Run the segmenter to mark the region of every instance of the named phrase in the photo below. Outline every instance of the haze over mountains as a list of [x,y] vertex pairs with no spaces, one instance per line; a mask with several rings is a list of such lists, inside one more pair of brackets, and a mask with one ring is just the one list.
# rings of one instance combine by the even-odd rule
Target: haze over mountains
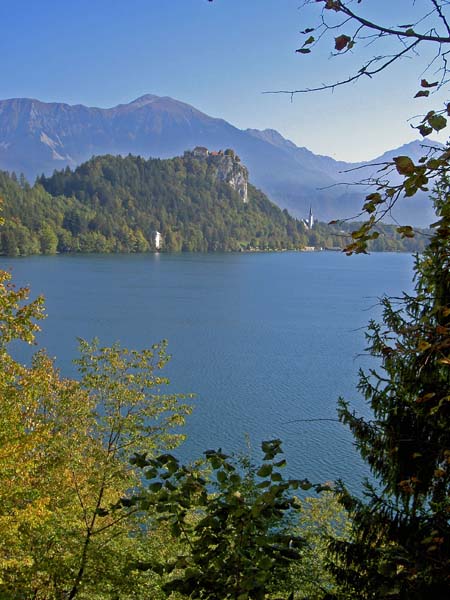
[[[31,182],[42,173],[49,174],[66,166],[74,167],[94,155],[115,154],[166,158],[182,154],[186,150],[201,145],[213,150],[231,148],[235,150],[249,170],[251,181],[269,195],[274,202],[299,217],[305,217],[311,204],[316,217],[324,221],[356,215],[361,206],[366,189],[341,184],[356,181],[373,173],[374,167],[341,173],[368,163],[352,164],[317,155],[305,148],[297,146],[274,130],[239,129],[222,119],[211,117],[189,105],[171,98],[145,95],[129,103],[106,109],[59,103],[46,103],[32,99],[13,99],[0,101],[0,169],[24,174]],[[429,224],[433,218],[431,203],[422,197],[404,200],[395,216],[403,222],[421,226]],[[419,142],[413,142],[405,146],[391,151],[371,162],[378,163],[404,153],[416,158],[424,154]]]

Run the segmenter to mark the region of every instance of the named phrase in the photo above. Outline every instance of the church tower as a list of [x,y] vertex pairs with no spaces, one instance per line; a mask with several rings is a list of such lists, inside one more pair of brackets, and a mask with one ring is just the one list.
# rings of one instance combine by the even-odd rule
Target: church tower
[[309,229],[312,229],[314,224],[314,219],[312,211],[312,208],[310,204],[310,209],[309,213],[308,224]]

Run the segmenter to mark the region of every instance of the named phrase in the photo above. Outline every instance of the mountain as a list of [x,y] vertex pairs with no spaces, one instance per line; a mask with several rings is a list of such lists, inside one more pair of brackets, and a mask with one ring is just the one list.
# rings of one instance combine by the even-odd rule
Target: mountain
[[[365,191],[344,184],[360,178],[360,170],[341,173],[362,165],[336,161],[330,157],[317,155],[305,148],[299,147],[273,130],[239,129],[222,119],[211,117],[189,105],[168,97],[160,97],[148,94],[129,103],[106,109],[59,103],[46,103],[32,99],[13,99],[0,101],[0,169],[24,174],[31,180],[43,173],[48,175],[66,166],[75,167],[95,155],[109,154],[167,158],[182,154],[184,150],[202,146],[217,151],[224,148],[233,148],[249,168],[251,180],[274,200],[281,208],[287,208],[296,216],[306,216],[311,204],[317,219],[328,220],[353,216],[360,209]],[[398,217],[413,225],[427,225],[432,219],[431,203],[415,199],[404,202]],[[420,153],[420,142],[413,142],[408,148],[415,154]],[[395,156],[403,153],[402,148],[390,152]],[[381,156],[373,162],[383,161]]]

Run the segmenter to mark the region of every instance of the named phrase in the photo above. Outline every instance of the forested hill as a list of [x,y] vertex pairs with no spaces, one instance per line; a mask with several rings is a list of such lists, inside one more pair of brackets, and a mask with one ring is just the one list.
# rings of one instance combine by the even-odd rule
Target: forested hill
[[3,254],[22,254],[76,251],[121,252],[147,251],[153,249],[155,230],[162,234],[162,248],[171,251],[225,251],[255,248],[266,249],[297,248],[308,243],[303,225],[269,201],[265,195],[247,183],[247,172],[232,151],[197,156],[190,151],[181,157],[166,160],[111,156],[95,157],[74,170],[67,169],[39,179],[33,188],[3,173],[0,179],[0,194],[4,199],[4,216],[6,221],[1,237]]
[[[232,151],[208,153],[204,148],[203,153],[187,152],[184,156],[166,160],[111,156],[94,157],[73,171],[67,168],[48,177],[41,177],[32,188],[26,180],[0,171],[0,197],[3,203],[4,226],[0,226],[0,254],[11,256],[63,252],[142,252],[155,250],[155,231],[161,232],[161,249],[169,251],[221,251],[294,249],[309,246],[343,248],[349,241],[348,233],[352,228],[352,223],[332,227],[318,222],[311,230],[269,201],[265,195],[247,182],[247,171]],[[372,243],[372,250],[414,251],[423,249],[424,237],[402,240],[393,227],[385,225],[381,236]]]

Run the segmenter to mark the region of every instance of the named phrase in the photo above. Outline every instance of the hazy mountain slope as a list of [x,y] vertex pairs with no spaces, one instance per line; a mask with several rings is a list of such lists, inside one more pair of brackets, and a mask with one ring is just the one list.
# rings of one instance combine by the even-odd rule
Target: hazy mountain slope
[[[269,179],[265,182],[265,191],[279,203],[278,197],[282,198],[282,205],[288,208],[292,214],[299,216],[306,214],[308,208],[307,204],[309,199],[318,217],[324,221],[351,216],[359,213],[364,196],[369,192],[369,186],[359,185],[362,181],[381,176],[386,177],[386,172],[378,172],[382,164],[391,161],[395,156],[406,155],[416,161],[426,153],[428,148],[419,141],[414,141],[395,149],[390,150],[368,162],[351,163],[335,160],[328,156],[316,155],[306,148],[296,146],[293,142],[284,138],[275,130],[261,130],[247,129],[248,133],[281,149],[305,169],[309,169],[320,177],[313,186],[306,185],[296,189],[288,182]],[[426,193],[419,193],[414,197],[403,200],[393,209],[391,218],[386,219],[389,223],[398,221],[419,226],[429,225],[435,218],[432,203]],[[395,172],[388,174],[391,182],[400,182],[400,177]]]
[[[74,167],[94,155],[111,154],[130,154],[164,158],[179,155],[185,150],[200,145],[216,150],[229,147],[235,149],[249,169],[251,180],[260,187],[281,207],[286,207],[296,216],[306,216],[311,204],[317,217],[324,220],[355,215],[361,205],[361,190],[337,184],[360,177],[360,171],[341,174],[355,165],[316,155],[305,148],[300,148],[273,130],[240,130],[222,119],[211,117],[189,105],[171,98],[146,95],[132,102],[107,109],[57,103],[46,103],[31,99],[0,100],[0,169],[24,173],[31,181],[41,173],[49,174],[68,165]],[[407,202],[408,222],[427,225],[431,217],[424,208],[426,202]],[[410,149],[414,154],[420,145],[415,141]],[[391,155],[402,153],[400,149],[391,151]]]

